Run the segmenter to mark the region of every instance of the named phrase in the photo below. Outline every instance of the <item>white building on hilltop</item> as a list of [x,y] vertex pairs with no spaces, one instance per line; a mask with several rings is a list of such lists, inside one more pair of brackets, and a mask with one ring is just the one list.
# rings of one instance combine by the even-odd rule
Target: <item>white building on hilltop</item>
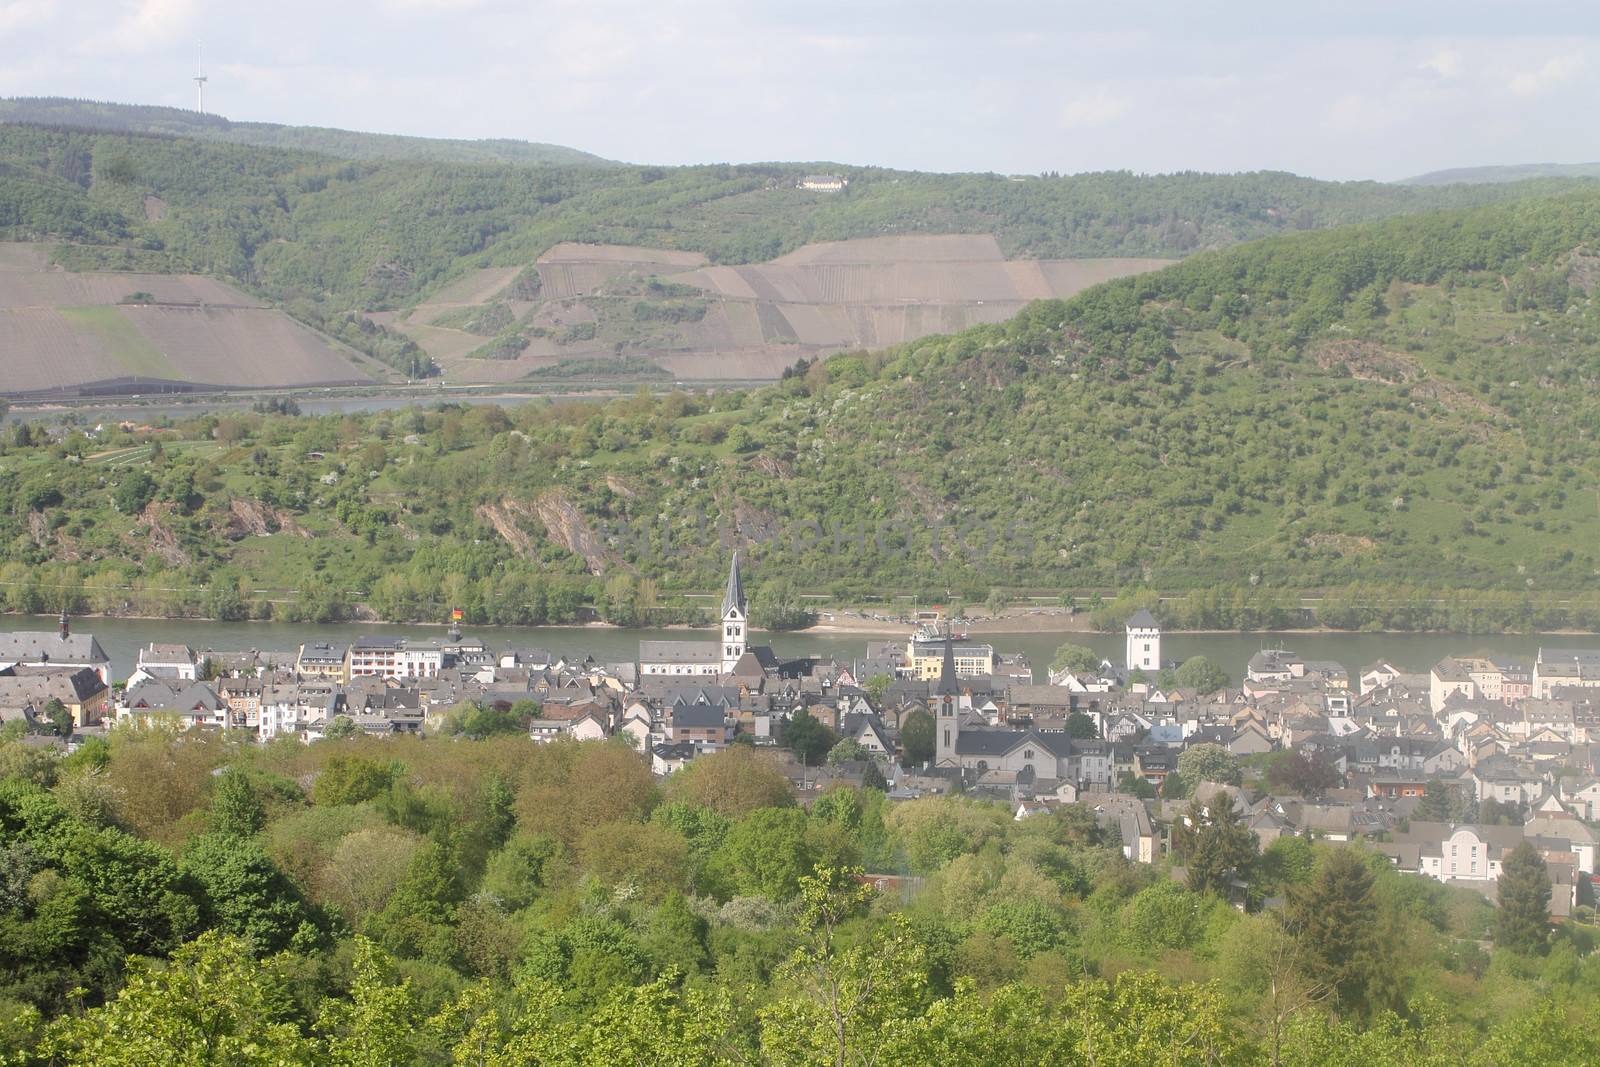
[[1161,670],[1161,633],[1158,622],[1149,611],[1141,609],[1128,619],[1126,625],[1126,667],[1131,672],[1137,670],[1150,675]]

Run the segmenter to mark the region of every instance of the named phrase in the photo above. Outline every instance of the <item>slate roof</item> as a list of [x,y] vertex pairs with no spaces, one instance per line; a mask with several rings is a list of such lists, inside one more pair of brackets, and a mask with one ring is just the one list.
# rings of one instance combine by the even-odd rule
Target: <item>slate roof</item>
[[746,599],[743,589],[739,568],[738,551],[734,550],[721,607],[721,617],[727,617],[732,610],[737,610],[742,617],[746,614]]
[[58,633],[43,631],[18,631],[14,632],[0,632],[0,663],[19,663],[98,664],[109,663],[109,658],[94,637],[88,634],[71,634],[64,638]]
[[953,644],[951,639],[947,637],[944,644],[943,660],[935,694],[941,696],[955,696],[961,693],[954,661]]
[[651,640],[639,642],[639,659],[641,663],[661,663],[706,664],[721,661],[721,649],[715,642],[690,641]]

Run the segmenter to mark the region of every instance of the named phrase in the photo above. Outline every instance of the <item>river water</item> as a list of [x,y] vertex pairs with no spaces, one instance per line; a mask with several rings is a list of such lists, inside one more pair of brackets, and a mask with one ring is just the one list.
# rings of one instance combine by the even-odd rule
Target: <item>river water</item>
[[[1209,634],[1176,633],[1163,638],[1162,658],[1174,663],[1198,654],[1212,659],[1237,682],[1250,655],[1264,648],[1287,648],[1312,658],[1337,661],[1354,673],[1375,660],[1386,659],[1402,670],[1424,672],[1446,655],[1497,654],[1531,661],[1539,646],[1600,648],[1600,635],[1540,635],[1470,636],[1442,634],[1293,633]],[[352,624],[308,625],[263,622],[224,623],[193,620],[77,619],[74,631],[94,634],[113,661],[114,676],[125,679],[134,666],[138,649],[149,642],[183,643],[202,651],[290,651],[306,640],[348,641],[365,634],[440,639],[446,632],[441,626]],[[471,627],[466,635],[480,638],[492,649],[540,647],[573,659],[589,655],[604,663],[635,659],[639,641],[648,639],[715,640],[711,630],[622,629],[605,627]],[[993,644],[1001,653],[1026,653],[1040,682],[1056,647],[1065,640],[1087,645],[1116,662],[1124,658],[1121,635],[1019,633],[983,635],[973,639]],[[863,656],[871,635],[803,633],[756,634],[756,641],[771,644],[781,658],[824,652],[845,662]],[[0,616],[0,630],[54,630],[58,622],[53,616]]]

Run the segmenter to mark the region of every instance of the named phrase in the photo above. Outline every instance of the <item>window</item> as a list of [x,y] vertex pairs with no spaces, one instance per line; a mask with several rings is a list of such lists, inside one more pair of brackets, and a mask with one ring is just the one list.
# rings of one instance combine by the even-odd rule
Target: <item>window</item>
[[946,748],[950,747],[951,741],[951,731],[947,728],[944,732],[944,745]]
[[1034,750],[1030,749],[1025,749],[1024,754],[1025,760],[1032,760],[1034,757]]

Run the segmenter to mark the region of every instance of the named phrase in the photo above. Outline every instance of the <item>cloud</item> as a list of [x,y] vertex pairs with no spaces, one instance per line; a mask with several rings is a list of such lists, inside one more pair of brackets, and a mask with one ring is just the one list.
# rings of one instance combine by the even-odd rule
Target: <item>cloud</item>
[[110,29],[86,42],[85,50],[93,54],[138,53],[168,44],[182,37],[194,24],[198,6],[197,0],[133,0],[122,5],[124,13]]
[[1097,87],[1091,91],[1068,100],[1063,106],[1060,115],[1060,124],[1064,129],[1083,128],[1107,125],[1126,115],[1132,106],[1128,99],[1113,94],[1104,87]]
[[1539,95],[1571,79],[1582,67],[1582,59],[1577,56],[1552,57],[1535,70],[1521,72],[1512,77],[1507,86],[1513,95],[1526,97]]
[[1448,46],[1438,50],[1420,65],[1422,70],[1431,72],[1443,78],[1452,78],[1461,72],[1463,57],[1461,53],[1454,48]]
[[10,32],[37,28],[54,17],[57,5],[55,0],[0,0],[0,31]]
[[456,13],[473,10],[484,6],[484,0],[382,0],[382,7],[400,13],[438,14],[447,13]]

